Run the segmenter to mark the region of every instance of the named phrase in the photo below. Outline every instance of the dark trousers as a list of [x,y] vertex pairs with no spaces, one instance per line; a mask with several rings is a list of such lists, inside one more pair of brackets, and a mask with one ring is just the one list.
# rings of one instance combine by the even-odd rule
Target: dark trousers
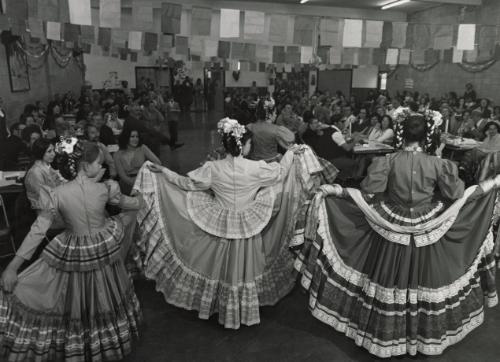
[[168,121],[168,126],[169,130],[170,138],[171,145],[175,145],[177,144],[178,136],[178,122],[176,121]]

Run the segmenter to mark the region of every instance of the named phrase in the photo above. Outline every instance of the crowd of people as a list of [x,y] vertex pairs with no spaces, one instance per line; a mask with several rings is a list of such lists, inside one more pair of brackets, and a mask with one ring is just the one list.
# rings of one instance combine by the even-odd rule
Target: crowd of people
[[[101,93],[85,89],[77,100],[71,93],[56,98],[45,108],[40,102],[26,107],[19,121],[6,128],[4,110],[0,109],[3,142],[11,152],[1,162],[20,167],[23,155],[29,153],[33,161],[25,177],[26,196],[37,216],[15,256],[3,272],[0,293],[0,343],[2,356],[10,360],[120,360],[130,351],[132,338],[137,337],[142,313],[125,265],[126,256],[133,258],[169,304],[196,311],[202,320],[216,314],[223,327],[235,329],[260,323],[259,306],[274,305],[294,288],[298,276],[308,296],[311,315],[341,332],[379,358],[408,354],[439,354],[483,323],[485,306],[496,306],[494,238],[492,231],[499,218],[496,207],[500,177],[467,179],[466,171],[492,153],[500,150],[499,114],[487,99],[478,99],[472,85],[467,85],[463,98],[451,93],[437,99],[411,91],[391,96],[385,91],[372,91],[365,100],[319,92],[310,97],[282,89],[272,95],[226,96],[226,116],[216,126],[223,147],[219,157],[182,176],[161,165],[159,145],[166,144],[173,150],[183,145],[177,142],[177,122],[189,106],[149,88],[134,95],[115,91]],[[449,160],[443,147],[449,137],[472,138],[480,145],[456,161]],[[382,157],[354,158],[354,145],[373,142],[392,146],[394,152]],[[344,188],[351,180],[357,181],[358,188]],[[19,273],[21,266],[30,259],[32,264]],[[75,113],[74,122],[63,115]],[[111,213],[107,204],[119,209]],[[118,144],[113,152],[106,146]]]

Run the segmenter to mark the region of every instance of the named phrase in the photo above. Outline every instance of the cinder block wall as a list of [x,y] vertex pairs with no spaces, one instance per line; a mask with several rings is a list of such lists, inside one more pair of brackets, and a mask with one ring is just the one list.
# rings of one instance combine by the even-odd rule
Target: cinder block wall
[[[423,72],[418,71],[408,66],[400,66],[388,81],[388,89],[392,94],[399,90],[404,90],[405,79],[414,79],[414,90],[428,93],[432,96],[438,97],[449,91],[456,91],[459,95],[463,95],[466,83],[470,82],[475,86],[478,96],[492,99],[496,104],[500,104],[500,62],[496,62],[493,66],[483,72],[475,73],[466,72],[456,64],[446,64],[440,63],[430,70]],[[500,0],[484,0],[482,7],[468,7],[463,11],[464,7],[451,5],[441,6],[409,15],[409,22],[418,22],[430,24],[447,24],[470,23],[489,25],[500,25]],[[500,33],[498,40],[500,42]]]
[[84,76],[82,71],[73,61],[65,68],[60,68],[49,53],[48,58],[48,63],[39,69],[33,70],[29,69],[30,84],[31,88],[30,91],[13,93],[10,86],[5,46],[0,43],[0,95],[3,99],[8,118],[8,124],[12,123],[18,120],[26,104],[33,103],[38,100],[43,101],[46,106],[48,102],[55,93],[63,94],[70,90],[74,92],[75,96],[79,97],[79,93],[84,81]]

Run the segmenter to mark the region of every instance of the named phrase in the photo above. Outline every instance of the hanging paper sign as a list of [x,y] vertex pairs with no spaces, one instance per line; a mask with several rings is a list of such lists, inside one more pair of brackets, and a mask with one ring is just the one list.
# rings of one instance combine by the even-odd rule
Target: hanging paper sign
[[410,55],[411,53],[409,49],[401,49],[399,53],[399,64],[404,65],[408,65],[410,62]]
[[46,26],[47,28],[47,36],[46,34],[47,39],[59,41],[61,40],[61,24],[57,22],[52,22],[48,21]]
[[288,26],[288,22],[289,16],[272,14],[270,18],[269,41],[276,43],[286,43],[287,38]]
[[324,18],[320,18],[320,45],[336,47],[340,44],[339,38],[340,32],[340,23],[338,19]]
[[313,38],[314,28],[316,24],[315,18],[307,16],[295,16],[294,29],[293,43],[302,45],[307,46],[313,46]]
[[303,46],[301,48],[301,55],[300,62],[303,64],[309,64],[313,59],[313,47]]
[[475,40],[476,24],[460,24],[458,30],[457,46],[455,47],[459,50],[474,50],[475,44]]
[[239,38],[240,22],[240,10],[230,9],[221,9],[220,26],[220,38]]
[[141,50],[142,48],[142,32],[136,31],[130,31],[128,35],[128,48],[132,50]]
[[140,5],[133,3],[132,12],[132,24],[133,28],[139,30],[148,31],[153,29],[153,8],[151,3],[143,3],[142,1]]
[[163,33],[172,34],[176,34],[180,33],[181,27],[181,22],[182,6],[178,4],[162,3],[161,14],[161,29]]
[[92,25],[91,17],[91,13],[90,0],[68,0],[70,22],[73,24],[86,25]]
[[244,11],[244,38],[253,38],[257,35],[263,35],[265,30],[265,13],[257,11]]
[[121,0],[101,0],[99,10],[100,8],[100,26],[103,27],[116,28],[120,28],[121,24]]
[[406,37],[408,25],[408,23],[404,22],[393,22],[392,25],[392,40],[391,47],[396,48],[404,48],[406,44]]
[[362,46],[362,40],[363,20],[349,19],[345,19],[344,23],[343,40],[343,47],[349,48],[350,47],[356,47],[358,48]]
[[433,25],[433,49],[441,50],[448,49],[452,47],[453,37],[453,29],[452,25]]
[[363,47],[368,48],[377,48],[381,46],[384,23],[383,21],[375,21],[367,20],[365,21],[364,34],[365,34],[364,38]]
[[209,36],[211,32],[212,9],[208,8],[197,7],[193,7],[191,15],[191,35],[198,35]]

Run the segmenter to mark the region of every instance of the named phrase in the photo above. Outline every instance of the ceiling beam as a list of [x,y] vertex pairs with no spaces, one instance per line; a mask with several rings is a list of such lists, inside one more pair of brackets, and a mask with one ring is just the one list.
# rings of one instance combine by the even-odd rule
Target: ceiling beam
[[416,1],[428,3],[433,3],[441,5],[444,4],[464,5],[477,6],[481,6],[482,4],[482,0],[418,0]]

